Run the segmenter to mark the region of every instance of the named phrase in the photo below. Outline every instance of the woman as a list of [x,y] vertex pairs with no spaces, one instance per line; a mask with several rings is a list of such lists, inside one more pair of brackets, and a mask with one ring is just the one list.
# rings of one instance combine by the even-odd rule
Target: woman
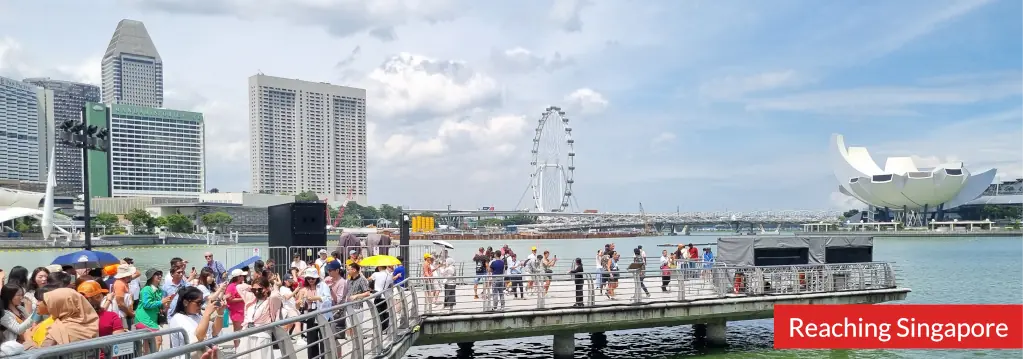
[[660,259],[660,265],[662,284],[661,288],[663,292],[667,292],[668,288],[671,278],[671,273],[669,265],[670,260],[669,255],[667,250],[663,250]]
[[44,294],[44,301],[49,314],[54,320],[48,329],[45,337],[40,347],[47,347],[66,344],[98,337],[98,323],[99,319],[97,314],[83,296],[73,289],[67,288],[59,288]]
[[583,307],[583,286],[584,282],[583,275],[584,270],[582,260],[581,258],[576,258],[571,269],[570,269],[569,273],[574,275],[573,276],[575,287],[575,291],[576,301],[573,307]]
[[28,277],[29,274],[27,268],[20,266],[15,266],[7,276],[7,280],[6,284],[12,284],[26,290],[29,284]]
[[212,269],[208,267],[204,267],[200,272],[196,281],[195,289],[196,288],[201,291],[203,295],[201,304],[205,306],[206,301],[209,296],[217,291],[217,288],[214,274]]
[[[227,286],[225,290],[226,304],[232,326],[233,332],[237,332],[242,330],[242,326],[244,319],[245,301],[242,295],[244,291],[240,287],[245,279],[247,273],[241,269],[235,269],[230,272]],[[239,345],[240,341],[235,339],[234,343],[236,347]]]
[[[31,301],[33,310],[37,307],[38,302],[35,295],[36,291],[44,286],[48,283],[48,277],[50,273],[45,267],[38,267],[32,272],[25,296],[27,298]],[[38,322],[46,318],[41,318],[37,312],[33,319],[34,322]]]
[[456,289],[455,278],[456,273],[454,265],[454,258],[449,257],[446,260],[444,265],[440,271],[440,276],[444,281],[444,303],[443,307],[453,312],[456,303],[455,294]]
[[426,303],[431,304],[438,304],[438,294],[435,285],[437,284],[434,276],[434,259],[429,252],[424,254],[423,275],[425,283],[426,297]]
[[17,282],[8,282],[8,284],[3,286],[0,290],[0,308],[4,309],[3,315],[0,318],[0,326],[2,326],[3,332],[2,336],[3,342],[14,341],[23,342],[21,335],[33,325],[32,316],[33,312],[25,310],[23,306],[24,290]]
[[[245,314],[243,325],[246,329],[269,324],[277,320],[282,306],[281,297],[271,286],[269,278],[261,276],[253,280],[249,289],[252,299],[245,304]],[[281,356],[273,354],[272,345],[273,338],[269,332],[265,331],[247,336],[242,339],[236,353],[249,352],[247,359],[273,359]]]
[[[206,297],[204,303],[204,293],[196,287],[185,287],[178,294],[178,302],[173,313],[169,316],[168,323],[169,327],[183,329],[188,336],[188,343],[194,343],[216,337],[220,332],[223,326],[222,321],[218,319],[222,310],[220,297],[226,286],[222,286]],[[184,336],[180,333],[170,334],[170,347],[175,348],[186,344]],[[193,352],[190,357],[197,358],[201,356],[203,352]]]
[[599,291],[603,291],[605,283],[605,266],[603,262],[604,251],[602,249],[598,249],[595,261],[595,267],[597,271],[596,280],[597,281],[596,285]]
[[610,300],[615,300],[615,290],[618,286],[619,276],[620,278],[618,263],[620,257],[619,253],[614,253],[610,260],[608,262],[608,266],[606,269],[609,274],[607,288],[608,286],[608,290],[606,295]]
[[541,263],[543,270],[545,274],[544,283],[544,295],[547,295],[552,279],[553,267],[557,264],[557,255],[552,258],[549,251],[545,250],[543,253],[543,259]]
[[[160,270],[152,268],[146,271],[146,276],[147,280],[145,285],[140,291],[140,303],[138,309],[135,313],[136,324],[134,329],[141,330],[155,331],[159,330],[158,317],[162,308],[168,306],[173,296],[165,296],[161,286],[163,279],[163,274]],[[162,336],[155,338],[156,347],[159,348],[162,343]],[[143,346],[144,352],[147,346]]]
[[[295,296],[299,313],[307,313],[314,312],[331,307],[332,299],[330,289],[328,285],[320,280],[318,271],[315,268],[307,267],[303,274],[305,286],[299,289]],[[307,349],[307,358],[318,358],[326,349],[323,343],[317,345],[310,345]],[[306,332],[306,343],[315,343],[321,340],[321,331],[319,329]],[[313,328],[317,327],[317,322],[316,317],[310,317],[302,323],[308,328]],[[331,268],[337,267],[338,263],[332,262],[324,266],[327,271]]]
[[26,344],[36,347],[40,347],[45,339],[49,327],[53,324],[54,318],[50,316],[44,300],[45,294],[51,291],[61,288],[61,286],[54,284],[50,284],[37,289],[34,294],[37,304],[37,310],[38,316],[45,318],[29,332],[26,332]]
[[511,285],[511,292],[514,298],[525,299],[525,294],[523,289],[522,264],[518,260],[516,254],[512,253],[510,257],[509,265],[509,269]]

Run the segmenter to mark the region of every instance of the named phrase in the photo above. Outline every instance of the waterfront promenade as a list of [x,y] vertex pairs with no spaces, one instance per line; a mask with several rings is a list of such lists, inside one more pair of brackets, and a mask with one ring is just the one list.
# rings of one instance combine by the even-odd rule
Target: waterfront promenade
[[[481,340],[548,335],[554,335],[553,355],[557,358],[572,357],[575,347],[572,333],[597,332],[688,324],[694,324],[709,344],[724,344],[727,340],[724,329],[729,321],[772,318],[774,304],[802,303],[807,304],[877,303],[904,299],[910,290],[899,286],[899,271],[888,263],[858,263],[760,267],[736,267],[720,266],[671,271],[666,288],[662,289],[662,270],[647,271],[643,282],[650,292],[650,297],[641,290],[639,272],[620,272],[614,298],[602,293],[595,273],[526,276],[524,286],[531,278],[540,283],[551,277],[551,284],[546,294],[538,287],[527,290],[524,299],[516,299],[506,292],[504,306],[495,306],[493,284],[488,295],[488,284],[497,277],[481,277],[481,293],[473,294],[474,277],[449,278],[457,284],[448,301],[454,300],[454,307],[446,308],[443,304],[445,295],[436,278],[411,278],[407,286],[378,293],[365,300],[339,305],[326,312],[311,313],[235,333],[223,333],[217,338],[176,348],[149,348],[145,359],[177,358],[184,354],[216,346],[222,351],[220,358],[257,358],[256,353],[237,352],[231,342],[253,336],[277,339],[264,341],[260,347],[274,358],[400,358],[411,346],[441,343],[459,343],[462,347]],[[122,336],[106,337],[38,351],[18,358],[55,358],[66,353],[116,349],[126,354],[114,358],[134,358],[153,342],[153,337],[173,333],[173,329],[158,333],[141,333],[134,331]],[[317,324],[292,333],[285,331],[284,325],[311,321]]]

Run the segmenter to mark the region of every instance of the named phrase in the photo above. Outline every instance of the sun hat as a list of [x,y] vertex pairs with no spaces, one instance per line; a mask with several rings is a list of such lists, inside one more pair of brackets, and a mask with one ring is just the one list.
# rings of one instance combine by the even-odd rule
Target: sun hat
[[[303,272],[302,278],[319,278],[319,274],[316,268],[311,267],[307,267]],[[328,267],[331,263],[338,263],[336,262],[337,261],[328,263]]]
[[117,274],[119,265],[117,264],[112,264],[104,267],[103,268],[103,275],[108,276],[112,276],[116,274]]
[[103,294],[110,292],[109,291],[101,287],[98,282],[91,280],[87,281],[84,281],[77,286],[77,291],[82,294],[87,298]]
[[230,272],[229,276],[229,280],[239,276],[244,276],[249,274],[241,269],[235,269]]
[[149,268],[145,273],[146,279],[147,277],[147,282],[151,279],[156,275],[161,275],[164,273],[160,270],[155,268]]
[[[133,266],[125,264],[116,266],[116,274],[113,276],[117,279],[129,277],[133,276],[137,273],[137,269]],[[106,267],[105,270],[106,272]]]
[[63,268],[61,265],[55,264],[51,264],[44,267],[51,273],[59,272],[63,270]]

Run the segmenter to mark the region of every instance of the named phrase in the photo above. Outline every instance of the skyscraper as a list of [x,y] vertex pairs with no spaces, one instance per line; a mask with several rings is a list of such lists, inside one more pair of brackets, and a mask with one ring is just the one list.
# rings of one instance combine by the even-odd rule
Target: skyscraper
[[[23,80],[23,82],[53,91],[54,127],[67,120],[80,121],[83,107],[87,102],[100,102],[101,92],[98,86],[88,84],[44,78],[30,78]],[[56,159],[56,177],[57,193],[68,195],[76,195],[82,193],[82,150],[63,144],[56,140],[57,133],[48,133],[47,138],[55,143]]]
[[305,191],[312,191],[334,203],[342,203],[352,200],[364,206],[367,202],[366,163],[366,124],[365,89],[276,77],[257,74],[249,78],[250,160],[252,190],[257,192],[294,194]]
[[47,165],[49,143],[47,132],[52,131],[53,101],[53,92],[9,78],[0,77],[0,179],[35,181],[45,180]]
[[158,108],[163,107],[163,70],[161,58],[143,23],[139,21],[124,19],[119,22],[111,39],[102,60],[102,102],[109,104],[123,104]]

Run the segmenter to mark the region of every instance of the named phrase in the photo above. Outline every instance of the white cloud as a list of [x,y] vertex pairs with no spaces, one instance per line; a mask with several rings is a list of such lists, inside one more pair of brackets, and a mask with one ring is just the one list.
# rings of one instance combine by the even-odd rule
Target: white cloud
[[407,116],[436,116],[493,105],[500,101],[501,90],[497,80],[471,69],[465,63],[457,61],[439,61],[420,55],[401,53],[390,58],[367,75],[363,83],[368,93],[368,107],[372,114],[386,118],[393,118]]
[[11,37],[2,37],[0,41],[0,75],[18,80],[31,77],[50,77],[56,79],[74,81],[96,85],[100,85],[100,68],[101,56],[89,56],[77,62],[61,63],[51,68],[46,67],[46,65],[40,65],[41,61],[25,51],[20,43]]
[[541,56],[521,47],[516,47],[502,51],[493,51],[491,55],[492,61],[497,69],[505,72],[520,73],[526,73],[541,69],[549,72],[570,66],[575,62],[571,58],[563,57],[560,52],[555,52],[550,59]]
[[577,110],[583,114],[594,114],[602,112],[609,104],[608,100],[601,93],[589,88],[580,88],[565,96],[565,100],[569,106]]
[[852,209],[865,209],[866,205],[853,197],[845,195],[837,191],[829,193],[829,207],[832,209],[840,210],[844,211]]
[[781,71],[766,72],[750,76],[728,76],[716,79],[703,83],[699,88],[699,92],[702,97],[713,99],[734,99],[739,98],[749,93],[753,93],[797,86],[811,82],[814,80],[798,74],[795,70],[783,70]]
[[552,21],[563,30],[569,32],[576,32],[582,30],[582,22],[581,18],[582,12],[586,7],[592,5],[592,2],[588,0],[554,0],[548,14],[550,20]]
[[670,132],[662,132],[657,135],[651,139],[650,145],[653,150],[658,151],[662,150],[669,144],[675,141],[677,137],[674,133]]

